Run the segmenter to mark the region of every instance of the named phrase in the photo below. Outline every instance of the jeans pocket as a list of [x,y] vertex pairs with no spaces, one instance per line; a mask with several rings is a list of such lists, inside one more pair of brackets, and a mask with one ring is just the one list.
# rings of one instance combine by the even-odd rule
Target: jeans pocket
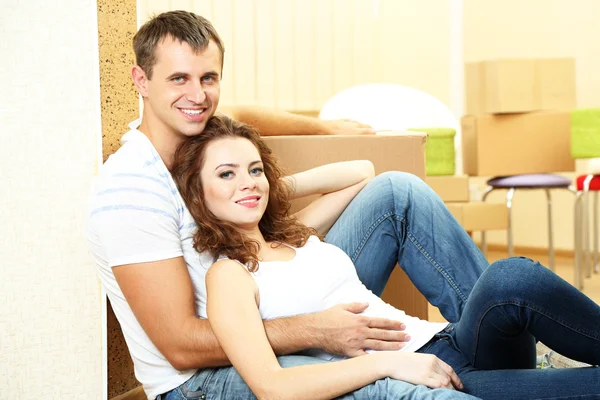
[[183,399],[188,400],[205,400],[206,398],[206,393],[200,388],[197,389],[199,390],[192,390],[188,389],[185,385],[181,387],[181,396],[182,394]]
[[203,389],[208,381],[211,379],[215,372],[215,369],[211,368],[197,371],[190,379],[181,385],[178,389],[182,399],[187,400],[205,400],[207,397],[206,391]]

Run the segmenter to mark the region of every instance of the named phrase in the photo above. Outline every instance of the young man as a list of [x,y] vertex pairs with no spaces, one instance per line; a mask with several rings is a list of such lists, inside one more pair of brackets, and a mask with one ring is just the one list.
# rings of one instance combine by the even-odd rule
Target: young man
[[[214,368],[230,364],[212,333],[208,321],[197,318],[195,293],[206,289],[196,270],[209,267],[214,260],[213,255],[194,252],[192,241],[195,225],[181,198],[169,172],[175,150],[185,137],[202,134],[207,120],[217,111],[224,50],[218,34],[207,20],[188,12],[176,11],[159,15],[140,28],[133,41],[137,65],[133,67],[132,77],[144,103],[143,118],[130,124],[131,130],[123,136],[123,145],[102,167],[91,201],[88,234],[91,252],[133,358],[137,379],[142,383],[149,398],[173,398],[179,393],[216,398],[253,398],[252,393],[232,367]],[[457,320],[468,295],[487,262],[464,231],[454,220],[436,195],[418,178],[402,173],[388,173],[375,178],[357,197],[329,230],[326,240],[346,251],[355,263],[361,280],[375,293],[380,295],[395,264],[399,261],[420,291],[451,321]],[[283,366],[321,362],[315,358],[291,355],[311,347],[350,356],[362,355],[366,349],[397,349],[405,336],[399,322],[360,316],[367,304],[347,304],[315,314],[264,322],[268,337]],[[238,120],[254,125],[264,134],[370,133],[370,128],[343,121],[322,121],[254,107],[218,109]],[[403,382],[384,380],[353,393],[353,398],[383,398],[390,393],[412,395],[416,387]],[[430,392],[436,398],[455,398],[463,394]],[[317,192],[308,185],[295,190],[305,196]],[[433,225],[436,229],[436,242],[433,238]]]

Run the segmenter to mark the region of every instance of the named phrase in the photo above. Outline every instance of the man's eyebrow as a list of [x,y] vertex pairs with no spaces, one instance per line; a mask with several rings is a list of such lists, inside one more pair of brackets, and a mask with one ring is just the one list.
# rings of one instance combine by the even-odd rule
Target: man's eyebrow
[[202,76],[220,77],[219,76],[221,75],[216,71],[210,71],[206,73]]
[[173,72],[173,73],[169,75],[166,79],[166,80],[170,80],[176,77],[189,77],[189,74],[182,72]]

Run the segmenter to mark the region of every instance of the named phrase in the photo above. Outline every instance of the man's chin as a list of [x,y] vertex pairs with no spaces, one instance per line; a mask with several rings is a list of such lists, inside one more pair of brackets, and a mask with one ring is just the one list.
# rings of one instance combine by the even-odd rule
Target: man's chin
[[201,122],[203,123],[197,123],[192,126],[188,125],[183,127],[179,130],[184,136],[189,137],[197,136],[201,134],[204,130],[206,126],[206,122]]

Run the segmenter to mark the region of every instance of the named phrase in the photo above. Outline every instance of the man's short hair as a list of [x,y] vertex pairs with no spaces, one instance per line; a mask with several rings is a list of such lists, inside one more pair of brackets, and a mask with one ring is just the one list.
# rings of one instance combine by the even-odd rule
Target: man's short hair
[[154,16],[142,26],[135,35],[133,39],[133,47],[136,59],[136,64],[140,66],[150,80],[151,79],[154,65],[156,64],[156,56],[155,51],[158,44],[168,37],[188,44],[194,51],[199,52],[205,50],[211,40],[218,46],[221,54],[221,61],[223,66],[224,48],[222,41],[214,27],[206,18],[187,11],[177,10],[162,13]]

